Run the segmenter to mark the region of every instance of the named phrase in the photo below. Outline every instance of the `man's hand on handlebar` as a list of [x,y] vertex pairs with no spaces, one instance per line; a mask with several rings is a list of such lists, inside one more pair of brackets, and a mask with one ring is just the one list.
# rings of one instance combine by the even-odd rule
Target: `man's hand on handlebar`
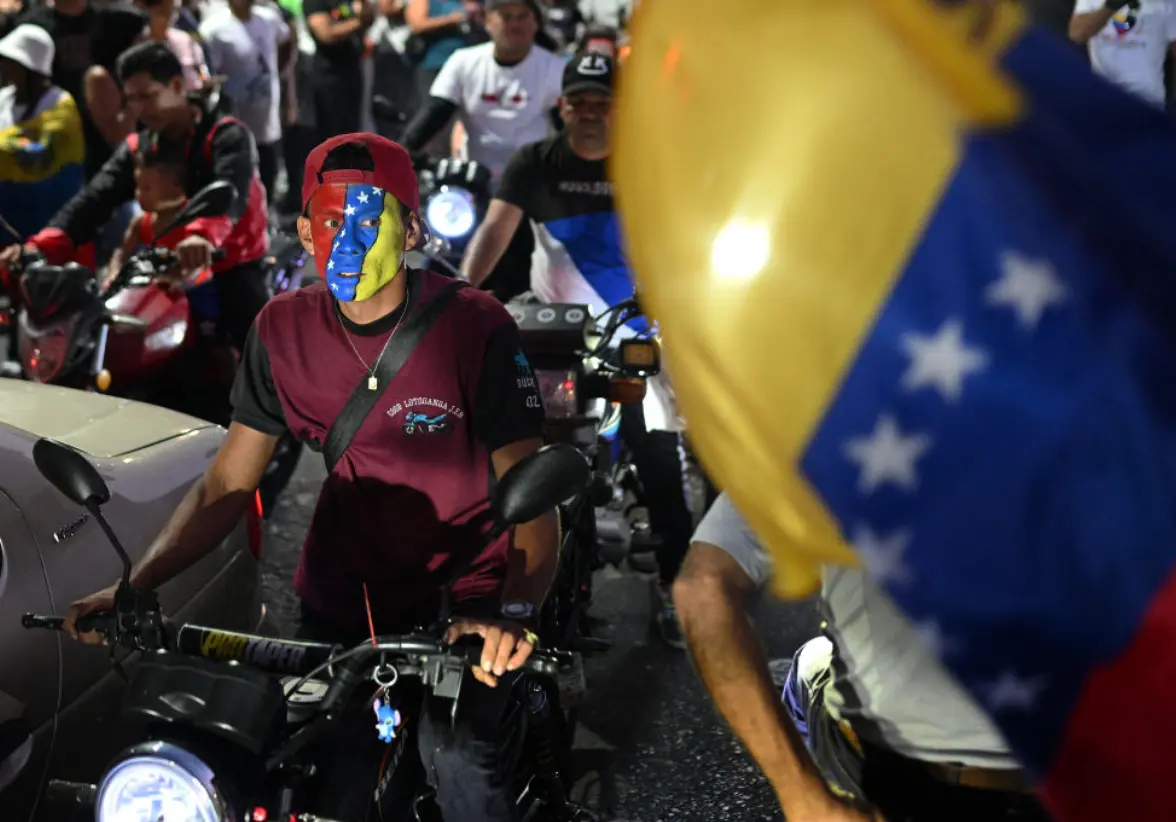
[[496,687],[501,676],[507,672],[518,670],[525,664],[535,648],[534,634],[520,624],[511,621],[459,619],[450,626],[445,637],[446,643],[451,644],[463,636],[481,636],[484,640],[480,665],[472,668],[474,677],[490,687]]
[[0,250],[0,268],[7,269],[20,261],[22,253],[26,250],[32,252],[36,250],[32,245],[11,244]]
[[61,627],[62,631],[86,644],[95,645],[100,645],[104,643],[104,637],[96,631],[78,634],[77,623],[80,618],[89,614],[101,611],[112,611],[115,606],[115,593],[118,585],[111,586],[74,602],[69,609]]
[[216,248],[206,238],[196,235],[192,235],[179,242],[174,250],[179,261],[181,276],[186,281],[202,269],[210,267],[213,262],[213,254]]

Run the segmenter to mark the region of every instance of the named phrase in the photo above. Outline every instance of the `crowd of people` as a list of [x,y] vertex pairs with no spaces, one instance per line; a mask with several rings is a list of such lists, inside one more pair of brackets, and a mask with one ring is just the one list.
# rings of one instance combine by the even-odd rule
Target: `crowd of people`
[[[229,215],[197,221],[172,238],[185,287],[216,289],[227,332],[242,355],[228,437],[215,463],[135,570],[135,585],[155,588],[213,549],[236,524],[283,431],[327,449],[356,383],[382,386],[381,362],[403,328],[434,300],[450,301],[440,334],[397,377],[393,418],[418,406],[446,418],[447,437],[386,437],[374,422],[352,432],[317,506],[294,586],[304,602],[301,636],[338,642],[364,636],[371,616],[388,632],[413,623],[432,608],[437,583],[430,558],[456,549],[436,522],[483,504],[487,472],[499,475],[541,447],[542,413],[533,376],[509,314],[490,296],[405,267],[404,254],[420,245],[425,232],[413,160],[421,154],[458,155],[490,170],[493,198],[461,264],[467,282],[508,296],[529,289],[542,301],[586,304],[596,313],[634,294],[606,166],[617,53],[599,24],[616,29],[625,23],[596,4],[533,0],[228,0],[176,7],[174,0],[138,0],[135,6],[59,0],[52,6],[25,10],[0,43],[0,133],[19,125],[23,136],[0,143],[0,206],[18,196],[29,206],[7,216],[24,242],[54,260],[72,259],[113,229],[115,259],[132,251],[183,198],[211,180],[229,180],[241,195]],[[659,543],[658,622],[669,645],[688,648],[717,705],[770,779],[789,818],[831,822],[874,819],[1047,819],[1000,733],[927,651],[915,631],[862,572],[828,568],[823,577],[825,632],[799,649],[781,701],[746,609],[769,576],[770,561],[730,500],[721,495],[695,534],[683,487],[681,434],[648,418],[664,395],[653,391],[653,404],[627,406],[621,430],[642,478]],[[461,588],[465,603],[455,631],[485,638],[467,733],[455,736],[424,723],[420,745],[446,819],[510,820],[512,811],[493,759],[504,704],[496,687],[515,673],[537,641],[532,623],[556,564],[558,525],[542,516],[480,552]],[[1176,33],[1167,5],[1147,0],[1079,0],[1067,27],[1071,40],[1088,45],[1095,69],[1157,105],[1165,102],[1164,62]],[[259,270],[269,223],[290,214],[326,285],[270,300]],[[327,815],[363,819],[377,756],[359,745],[326,768],[321,789]],[[375,133],[371,96],[381,95],[399,115],[396,143]],[[74,604],[69,619],[112,605],[113,588]],[[378,549],[388,533],[402,534],[394,549]],[[122,222],[105,218],[137,199]],[[21,246],[13,242],[0,261],[14,262]],[[584,48],[594,31],[606,44]]]

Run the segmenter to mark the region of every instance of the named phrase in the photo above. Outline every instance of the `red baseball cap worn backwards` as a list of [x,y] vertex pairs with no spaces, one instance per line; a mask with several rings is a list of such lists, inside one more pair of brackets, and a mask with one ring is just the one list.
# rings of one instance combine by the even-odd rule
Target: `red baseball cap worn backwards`
[[[314,193],[321,185],[335,183],[372,185],[383,189],[414,212],[419,211],[419,195],[417,178],[411,158],[405,148],[393,141],[373,133],[351,133],[334,137],[318,145],[307,158],[302,189],[302,206],[305,211]],[[367,148],[372,158],[374,170],[343,169],[320,172],[325,157],[335,148],[345,143],[359,143]]]

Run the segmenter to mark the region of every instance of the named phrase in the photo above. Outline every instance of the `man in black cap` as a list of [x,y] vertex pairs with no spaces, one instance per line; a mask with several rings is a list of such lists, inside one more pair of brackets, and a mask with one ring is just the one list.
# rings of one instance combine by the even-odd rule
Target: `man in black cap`
[[[535,243],[530,282],[531,291],[543,302],[589,305],[594,316],[634,295],[634,286],[613,204],[613,187],[606,174],[614,67],[614,59],[602,53],[584,52],[574,57],[563,72],[559,111],[566,128],[557,135],[521,148],[512,156],[484,220],[469,245],[462,267],[463,275],[477,286],[493,272],[525,217],[531,222]],[[663,379],[653,379],[643,405],[625,405],[620,433],[631,450],[643,486],[654,532],[660,537],[657,553],[659,575],[657,619],[664,640],[673,647],[684,648],[669,590],[689,546],[693,525],[684,487],[681,446],[671,394]],[[629,323],[630,334],[644,329],[644,319]]]

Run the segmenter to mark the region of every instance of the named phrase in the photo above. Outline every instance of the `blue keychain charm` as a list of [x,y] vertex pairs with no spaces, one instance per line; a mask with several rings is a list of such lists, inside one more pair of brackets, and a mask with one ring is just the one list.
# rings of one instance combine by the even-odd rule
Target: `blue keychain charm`
[[373,704],[377,719],[376,727],[379,739],[386,743],[391,743],[395,738],[395,733],[401,723],[401,717],[400,712],[389,705],[381,698],[377,698]]

